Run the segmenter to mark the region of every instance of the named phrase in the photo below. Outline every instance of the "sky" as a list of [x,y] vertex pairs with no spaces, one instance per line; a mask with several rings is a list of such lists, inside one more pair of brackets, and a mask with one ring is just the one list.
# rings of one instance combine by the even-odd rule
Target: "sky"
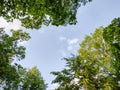
[[51,26],[47,26],[49,27],[43,26],[38,30],[28,30],[20,26],[21,24],[18,20],[14,20],[14,22],[12,23],[7,23],[4,19],[0,17],[0,26],[4,27],[9,34],[9,29],[22,29],[25,31],[30,33],[31,38],[28,42],[20,43],[26,47],[26,58],[18,63],[27,68],[30,68],[34,66],[37,66],[41,73],[46,83],[48,83],[48,87],[47,90],[54,90],[57,85],[55,84],[51,84],[52,80],[54,80],[55,77],[54,76],[50,74],[50,72],[55,71],[59,71],[65,68],[65,63],[63,59],[65,57],[70,57],[72,53],[73,54],[77,55],[77,51],[80,47],[79,46],[80,43],[84,38],[86,34],[89,34],[95,31],[95,29],[101,26],[105,26],[109,25],[112,19],[119,17],[120,13],[119,8],[120,10],[120,0],[92,0],[94,1],[85,5],[87,6],[83,6],[78,9],[77,15],[77,19],[78,23],[76,25],[58,26],[60,27]]

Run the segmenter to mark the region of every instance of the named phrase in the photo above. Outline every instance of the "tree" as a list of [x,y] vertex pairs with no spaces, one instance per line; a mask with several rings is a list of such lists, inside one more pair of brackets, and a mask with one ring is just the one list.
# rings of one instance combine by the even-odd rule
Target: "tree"
[[[6,79],[8,80],[3,80],[5,81],[1,84],[1,88],[3,88],[5,90],[46,90],[47,86],[47,84],[45,84],[45,82],[42,77],[40,71],[36,68],[38,67],[32,67],[32,68],[28,70],[29,69],[23,68],[23,67],[19,65],[19,67],[12,68],[11,70],[12,71],[8,73],[11,73],[7,75],[7,76],[11,77]],[[14,73],[13,71],[14,69]],[[13,75],[15,76],[12,76]]]
[[115,68],[118,81],[120,81],[120,17],[118,18],[114,18],[116,19],[112,20],[111,24],[107,26],[104,30],[103,36],[107,44],[108,43],[110,45],[109,50],[112,56],[114,56],[114,60],[112,62],[112,66]]
[[0,71],[0,73],[1,77],[5,77],[6,76],[1,74],[4,74],[4,70],[3,66],[4,67],[11,64],[16,57],[18,60],[24,59],[22,58],[25,58],[25,47],[23,46],[18,45],[19,42],[25,41],[29,39],[31,37],[27,34],[29,33],[23,33],[22,30],[14,31],[12,29],[12,34],[10,37],[9,35],[5,33],[5,32],[1,27],[0,32],[0,68],[1,66]]
[[47,86],[47,83],[46,85],[42,77],[40,71],[36,68],[38,67],[34,67],[29,70],[27,71],[24,71],[24,74],[20,74],[22,75],[21,78],[21,82],[19,83],[23,84],[21,86],[22,90],[46,90]]
[[23,26],[27,28],[33,28],[37,29],[41,27],[41,25],[48,25],[50,24],[58,26],[59,25],[76,24],[76,15],[78,7],[82,4],[84,4],[84,5],[88,2],[93,1],[91,0],[23,0],[1,0],[0,5],[0,16],[4,17],[7,21],[12,21],[14,19],[18,19],[22,22],[22,26]]
[[28,70],[24,68],[20,65],[16,63],[12,64],[13,61],[16,60],[21,60],[25,58],[25,49],[26,49],[25,47],[20,45],[19,43],[25,41],[29,40],[30,37],[28,33],[24,32],[21,30],[16,30],[18,31],[11,30],[11,35],[6,34],[3,28],[1,28],[0,31],[0,88],[1,88],[5,90],[17,90],[22,83],[22,86],[20,86],[24,89],[22,90],[45,90],[47,86],[44,81],[42,77],[41,76],[40,71],[36,68],[38,67],[33,67],[32,69]]
[[18,80],[16,80],[20,77],[19,76],[16,69],[19,68],[20,65],[16,64],[16,63],[13,65],[10,64],[16,59],[17,60],[21,60],[25,58],[25,47],[18,44],[23,41],[26,41],[31,37],[27,34],[29,33],[26,33],[21,30],[13,31],[15,30],[10,31],[12,32],[12,35],[11,36],[5,33],[4,29],[2,28],[0,28],[0,86],[4,88],[4,86],[7,90],[12,87],[16,87],[13,85],[17,85],[14,83],[18,83]]
[[[64,59],[66,62],[66,68],[61,71],[57,72],[52,72],[50,73],[56,76],[54,80],[53,79],[52,83],[58,83],[59,84],[59,88],[58,86],[55,90],[79,90],[80,86],[79,87],[78,83],[79,79],[77,78],[76,77],[75,74],[78,69],[79,71],[80,61],[79,63],[78,58],[80,57],[76,56],[73,55],[72,57],[68,58],[64,58]],[[76,82],[75,83],[76,78],[78,81]]]
[[94,33],[90,35],[86,35],[85,40],[84,39],[80,45],[80,49],[78,51],[79,56],[73,56],[69,58],[65,58],[66,62],[66,68],[59,72],[52,72],[52,74],[56,76],[52,83],[58,83],[59,85],[59,87],[55,90],[78,90],[84,88],[82,89],[89,90],[119,90],[118,80],[116,79],[115,68],[113,67],[111,67],[111,61],[113,61],[114,57],[112,56],[111,55],[108,49],[109,49],[109,45],[106,43],[105,42],[102,35],[103,33],[104,28],[103,27],[99,27],[101,28],[96,29]]

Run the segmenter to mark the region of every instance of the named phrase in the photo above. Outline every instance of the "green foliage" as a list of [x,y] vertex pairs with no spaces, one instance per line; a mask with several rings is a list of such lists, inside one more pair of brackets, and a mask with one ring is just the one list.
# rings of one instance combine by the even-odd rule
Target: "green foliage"
[[1,74],[0,78],[3,77],[5,77],[4,73],[4,69],[8,67],[9,69],[11,62],[12,64],[12,61],[16,58],[19,60],[23,59],[24,57],[25,59],[25,47],[23,46],[18,45],[19,42],[22,41],[20,42],[28,40],[30,37],[27,33],[23,33],[22,30],[14,31],[12,31],[12,35],[10,37],[9,35],[5,33],[5,32],[1,27],[0,32],[0,76]]
[[103,33],[104,28],[103,27],[99,27],[101,28],[96,29],[94,33],[90,35],[86,35],[85,40],[84,39],[80,45],[80,49],[78,51],[79,56],[74,56],[69,58],[65,58],[66,62],[66,68],[59,72],[52,72],[52,74],[56,76],[52,83],[58,83],[59,85],[59,87],[55,90],[78,90],[84,88],[82,89],[89,90],[119,90],[118,80],[116,79],[115,68],[113,67],[111,67],[111,63],[114,58],[110,53],[108,49],[109,49],[109,45],[106,43],[105,42],[102,35]]
[[25,48],[24,46],[20,46],[19,43],[23,41],[26,41],[31,37],[27,34],[29,33],[26,33],[21,30],[13,31],[15,30],[10,31],[12,32],[12,35],[10,35],[6,34],[3,28],[0,28],[0,86],[2,87],[6,87],[3,89],[7,90],[5,89],[9,90],[7,89],[14,87],[15,90],[16,88],[16,86],[15,86],[18,82],[19,75],[18,74],[16,70],[19,66],[18,64],[11,65],[11,64],[15,59],[20,60],[24,59],[25,57]]
[[24,75],[22,79],[22,83],[21,81],[22,85],[21,86],[23,90],[46,90],[47,85],[45,84],[43,78],[42,79],[41,74],[37,68],[38,67],[34,67],[29,70],[30,71],[24,72],[26,73],[22,75]]
[[76,16],[77,10],[82,4],[84,5],[88,2],[93,1],[91,0],[1,0],[0,3],[0,16],[4,17],[7,21],[12,21],[14,19],[18,19],[22,22],[22,26],[26,27],[27,28],[33,28],[37,29],[41,27],[41,25],[47,25],[51,24],[53,25],[60,26],[58,25],[76,24]]
[[80,65],[80,62],[77,60],[80,58],[73,55],[73,57],[68,58],[64,58],[64,59],[66,62],[66,67],[68,68],[61,70],[63,71],[57,72],[52,72],[50,73],[56,76],[56,78],[51,82],[54,83],[58,83],[59,84],[59,88],[58,86],[55,90],[79,90],[80,86],[78,84],[74,83],[74,78],[78,78],[75,76],[75,74],[78,70],[79,69],[78,65]]
[[15,60],[21,60],[25,58],[25,49],[26,49],[25,47],[20,45],[21,42],[29,40],[30,37],[28,33],[24,32],[21,30],[15,30],[17,31],[11,30],[12,35],[11,33],[11,35],[6,34],[3,28],[0,28],[0,89],[9,90],[18,90],[20,84],[22,83],[22,86],[20,86],[24,89],[22,90],[45,90],[47,86],[46,85],[44,82],[43,78],[42,78],[40,73],[38,69],[36,68],[38,67],[33,67],[32,69],[28,70],[24,68],[20,65],[16,64],[18,63],[13,64],[11,63]]
[[107,26],[104,30],[103,36],[106,42],[110,45],[109,50],[112,56],[114,56],[114,58],[112,62],[113,67],[117,68],[116,69],[116,74],[119,81],[120,81],[120,18],[115,18],[111,23],[111,24]]
[[47,84],[45,84],[45,82],[42,77],[40,71],[36,68],[38,67],[34,67],[28,70],[19,65],[20,66],[12,68],[10,72],[8,73],[6,74],[8,74],[7,77],[10,77],[6,79],[8,80],[4,80],[4,81],[1,85],[2,88],[4,88],[4,90],[19,90],[17,89],[24,90],[46,90],[47,86]]
[[4,29],[2,28],[0,28],[0,84],[1,84],[0,86],[5,86],[6,88],[10,88],[14,86],[15,87],[13,84],[13,83],[17,83],[17,81],[18,83],[17,78],[19,78],[19,76],[17,72],[16,73],[16,69],[20,66],[16,64],[15,65],[11,65],[11,64],[15,59],[20,60],[25,58],[25,48],[24,46],[20,46],[19,43],[19,42],[26,41],[31,37],[27,34],[29,33],[22,32],[22,30],[18,30],[16,31],[12,30],[12,34],[11,36],[5,33]]

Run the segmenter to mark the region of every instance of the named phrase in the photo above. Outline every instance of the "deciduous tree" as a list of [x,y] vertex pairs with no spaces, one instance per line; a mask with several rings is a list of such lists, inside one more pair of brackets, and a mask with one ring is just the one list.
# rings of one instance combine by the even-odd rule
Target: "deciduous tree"
[[120,16],[119,18],[115,18],[111,23],[111,24],[107,26],[104,30],[103,36],[106,42],[110,45],[109,50],[112,56],[114,56],[114,59],[112,61],[112,65],[115,69],[116,67],[116,74],[119,82],[120,80]]
[[0,89],[9,90],[18,90],[21,84],[21,88],[24,90],[45,90],[47,86],[46,85],[42,77],[40,71],[36,68],[38,67],[33,67],[33,68],[28,70],[24,68],[20,65],[16,63],[12,64],[15,60],[21,60],[25,58],[25,49],[26,49],[25,47],[20,45],[21,42],[29,40],[30,37],[28,33],[24,32],[21,30],[15,30],[17,31],[11,30],[11,35],[6,34],[6,33],[2,27],[0,30]]
[[32,68],[23,74],[21,75],[24,77],[21,77],[22,79],[21,85],[22,84],[21,86],[22,90],[46,90],[47,86],[47,84],[45,84],[45,82],[42,77],[40,71],[36,68],[38,67],[34,67]]
[[37,29],[41,27],[41,25],[48,25],[50,24],[58,26],[59,25],[76,24],[77,21],[76,18],[77,9],[83,4],[85,5],[88,1],[89,2],[93,0],[23,0],[1,0],[0,3],[0,16],[4,17],[7,21],[12,21],[14,19],[18,19],[22,22],[22,26],[26,27],[27,28],[33,28]]
[[66,68],[59,72],[52,72],[52,74],[56,76],[54,80],[53,79],[53,83],[58,83],[59,85],[59,86],[56,90],[76,90],[82,89],[82,88],[86,90],[117,90],[120,88],[118,84],[118,80],[116,79],[115,68],[113,67],[111,67],[111,62],[113,61],[114,57],[112,56],[111,55],[109,51],[109,46],[104,40],[102,35],[103,33],[104,28],[103,27],[97,28],[94,33],[90,35],[86,35],[85,40],[84,39],[80,45],[80,49],[78,51],[79,56],[74,56],[69,58],[65,58],[66,62]]
[[0,86],[8,88],[8,89],[12,87],[16,87],[12,84],[19,82],[17,80],[18,77],[19,79],[19,76],[16,69],[20,66],[17,64],[11,65],[11,63],[15,60],[21,60],[25,58],[25,48],[24,46],[20,46],[19,44],[20,42],[28,40],[31,37],[28,35],[29,34],[22,31],[23,30],[18,30],[16,31],[12,30],[12,35],[9,35],[5,33],[4,29],[1,28],[0,31],[0,84],[1,84]]

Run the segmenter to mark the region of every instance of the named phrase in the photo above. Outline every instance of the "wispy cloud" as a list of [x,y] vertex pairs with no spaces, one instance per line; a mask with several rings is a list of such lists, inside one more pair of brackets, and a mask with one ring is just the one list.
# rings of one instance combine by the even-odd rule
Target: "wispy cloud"
[[68,45],[67,50],[70,51],[74,51],[78,48],[79,44],[78,46],[79,42],[79,39],[77,38],[73,38],[75,39],[68,39],[67,41]]
[[62,41],[66,41],[68,39],[65,37],[60,37],[59,40]]
[[59,51],[62,56],[63,57],[67,57],[67,53],[63,50],[59,50]]
[[71,53],[76,54],[79,47],[80,40],[78,38],[74,38],[70,39],[66,37],[59,37],[59,39],[62,44],[62,49],[59,50],[63,57],[66,57],[67,55],[67,53]]
[[78,43],[79,39],[77,38],[73,38],[75,39],[69,39],[67,40],[69,45],[70,45]]

